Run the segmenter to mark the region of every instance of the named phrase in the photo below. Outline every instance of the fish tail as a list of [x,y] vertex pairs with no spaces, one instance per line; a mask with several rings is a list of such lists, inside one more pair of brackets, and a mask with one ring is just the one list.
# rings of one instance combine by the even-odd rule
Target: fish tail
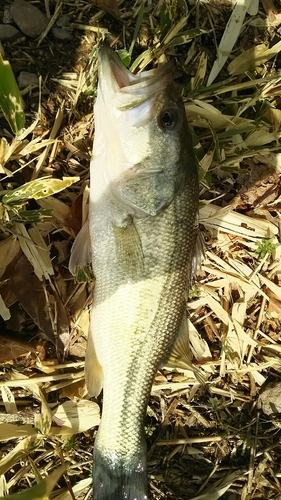
[[146,456],[142,457],[144,460],[139,461],[136,467],[129,467],[119,462],[114,464],[105,457],[102,454],[96,447],[94,453],[93,484],[93,500],[148,500],[147,468],[146,463]]

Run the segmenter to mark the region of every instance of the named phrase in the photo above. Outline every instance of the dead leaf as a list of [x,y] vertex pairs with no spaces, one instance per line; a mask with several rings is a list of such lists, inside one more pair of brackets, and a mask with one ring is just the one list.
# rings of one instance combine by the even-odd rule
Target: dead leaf
[[274,21],[276,16],[278,13],[274,4],[273,0],[262,0],[262,4],[265,11],[268,16],[270,22],[272,22]]
[[269,121],[272,125],[275,132],[277,132],[280,130],[281,124],[281,110],[273,107],[271,106],[269,106],[264,114],[264,115]]
[[228,66],[228,70],[231,75],[236,75],[243,74],[247,71],[250,71],[255,68],[260,66],[277,55],[280,51],[281,45],[280,41],[270,48],[264,43],[257,45],[255,45],[240,54],[234,59],[231,62]]
[[281,302],[279,298],[267,287],[265,289],[265,293],[266,293],[269,299],[267,309],[267,313],[270,313],[271,316],[276,319],[281,319]]
[[19,357],[29,352],[36,352],[36,348],[34,343],[30,342],[30,343],[8,336],[0,335],[0,363],[4,363],[10,361]]
[[33,268],[25,256],[24,255],[15,263],[9,282],[9,289],[17,299],[28,314],[45,334],[49,340],[53,342],[55,341],[52,323],[49,314],[46,301],[46,295],[44,291],[42,283],[33,272]]
[[[3,286],[3,296],[7,305],[7,297],[13,303],[17,300],[39,328],[46,335],[47,339],[56,344],[59,353],[65,352],[64,351],[69,339],[69,325],[68,314],[55,288],[51,292],[38,278],[34,273],[33,268],[24,254],[16,261],[14,260],[8,267],[3,276],[7,281]],[[21,331],[20,321],[13,317],[9,321],[9,328],[13,323],[16,331]]]
[[26,314],[24,310],[18,306],[17,300],[9,289],[7,285],[5,291],[5,302],[11,298],[13,298],[13,303],[10,307],[9,309],[10,311],[11,317],[7,322],[7,329],[15,333],[16,332],[22,332],[22,331],[24,327],[23,325],[26,319]]
[[66,401],[59,405],[53,412],[53,419],[55,418],[56,423],[60,423],[59,428],[53,426],[51,429],[51,434],[70,434],[70,435],[86,431],[95,426],[99,425],[100,421],[100,410],[97,403],[84,399],[77,401]]
[[52,224],[60,230],[58,231],[63,231],[75,238],[76,234],[72,229],[66,222],[66,218],[71,214],[71,209],[68,205],[59,199],[52,196],[42,199],[38,200],[38,205],[44,209],[52,210],[51,225],[51,229],[53,229]]
[[69,322],[67,313],[65,308],[58,295],[55,297],[53,297],[55,302],[56,318],[56,327],[59,345],[58,346],[60,352],[65,352],[68,345],[69,339]]
[[55,248],[57,252],[57,260],[56,258],[57,264],[60,264],[66,260],[69,256],[69,242],[65,240],[61,241],[54,241],[53,244],[53,248]]
[[62,388],[61,393],[61,398],[67,398],[71,400],[76,401],[78,397],[78,399],[84,398],[87,394],[87,389],[84,377],[82,380],[79,380],[67,386]]
[[276,414],[281,412],[281,386],[280,381],[276,383],[269,383],[262,391],[259,398],[261,405],[262,410],[265,414],[269,415]]
[[275,201],[278,195],[278,175],[275,170],[270,168],[268,165],[264,166],[258,166],[250,160],[251,161],[245,162],[249,168],[249,174],[241,175],[238,179],[238,183],[241,187],[231,204],[234,208],[241,210],[242,209],[244,210],[250,207],[264,206]]
[[75,342],[69,349],[69,355],[74,358],[77,359],[84,359],[85,357],[86,346],[86,342]]
[[20,251],[20,245],[17,239],[13,236],[12,236],[5,239],[0,242],[0,277],[2,276],[4,272],[7,267],[12,261],[13,259],[19,255]]
[[90,0],[90,3],[94,4],[97,7],[109,13],[113,16],[119,20],[120,20],[120,15],[118,7],[117,0]]
[[65,222],[69,225],[67,226],[71,227],[76,234],[77,235],[81,228],[82,224],[82,206],[83,196],[79,195],[75,200],[71,208],[70,214],[66,217]]
[[5,303],[2,296],[0,294],[0,316],[6,321],[8,321],[11,317],[11,316],[10,312]]

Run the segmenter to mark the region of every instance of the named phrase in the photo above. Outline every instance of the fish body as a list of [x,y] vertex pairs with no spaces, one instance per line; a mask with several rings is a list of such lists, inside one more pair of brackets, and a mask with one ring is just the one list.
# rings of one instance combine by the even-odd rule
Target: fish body
[[104,47],[99,51],[99,81],[95,112],[95,137],[91,164],[89,225],[93,270],[96,278],[86,359],[86,380],[90,394],[97,396],[103,387],[102,417],[94,447],[93,500],[144,500],[148,498],[146,447],[143,423],[154,378],[157,370],[168,358],[174,344],[181,341],[188,288],[197,233],[198,193],[197,169],[183,104],[171,77],[171,68],[164,66],[135,76],[126,69],[113,51]]

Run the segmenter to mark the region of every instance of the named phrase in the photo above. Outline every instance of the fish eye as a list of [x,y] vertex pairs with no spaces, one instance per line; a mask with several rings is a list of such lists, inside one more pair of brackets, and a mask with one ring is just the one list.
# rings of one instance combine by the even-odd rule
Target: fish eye
[[178,112],[175,108],[169,108],[171,109],[166,109],[161,113],[159,123],[161,129],[165,131],[168,130],[166,131],[174,130],[176,127],[179,121],[179,117]]

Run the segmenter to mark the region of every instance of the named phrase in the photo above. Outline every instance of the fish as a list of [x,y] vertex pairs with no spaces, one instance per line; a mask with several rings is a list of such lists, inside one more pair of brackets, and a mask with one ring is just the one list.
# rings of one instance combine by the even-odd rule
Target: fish
[[[190,127],[187,121],[183,101],[174,81],[171,67],[168,63],[138,74],[131,73],[122,63],[118,55],[110,47],[102,46],[98,54],[98,82],[97,97],[94,108],[95,132],[90,172],[89,222],[81,231],[86,239],[90,234],[92,266],[95,277],[95,284],[85,364],[85,375],[89,395],[97,397],[103,388],[102,417],[94,444],[93,461],[93,500],[148,500],[147,456],[144,422],[149,398],[156,371],[171,360],[173,365],[181,358],[191,363],[186,330],[186,301],[191,278],[198,234],[198,217],[199,195],[197,166]],[[74,244],[71,257],[73,269],[85,249],[83,237]]]

